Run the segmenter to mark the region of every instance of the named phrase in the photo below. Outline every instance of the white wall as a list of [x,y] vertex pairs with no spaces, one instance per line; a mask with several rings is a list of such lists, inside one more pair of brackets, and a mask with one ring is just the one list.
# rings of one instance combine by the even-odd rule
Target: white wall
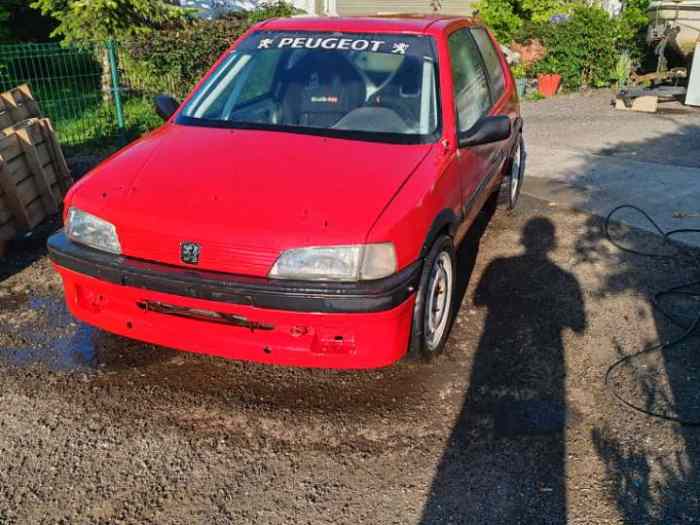
[[[215,16],[228,11],[245,10],[249,10],[270,2],[263,0],[180,0],[181,7],[195,8],[201,11],[202,15],[208,17]],[[312,12],[315,4],[315,0],[292,0],[293,5],[300,9],[308,12]]]
[[[295,7],[310,14],[329,15],[344,15],[375,14],[381,12],[431,12],[430,0],[290,0]],[[265,3],[265,0],[180,0],[180,4],[184,7],[192,7],[200,9],[204,16],[215,16],[223,12],[235,10],[252,9]],[[471,13],[472,0],[442,0],[442,13],[451,14],[467,15]],[[605,0],[611,3],[618,2],[621,0]]]

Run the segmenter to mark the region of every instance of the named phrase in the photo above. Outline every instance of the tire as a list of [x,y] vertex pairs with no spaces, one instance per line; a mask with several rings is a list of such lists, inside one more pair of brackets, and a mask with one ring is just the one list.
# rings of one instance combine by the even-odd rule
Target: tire
[[507,164],[507,172],[504,177],[503,181],[499,190],[499,210],[509,212],[513,210],[517,205],[522,188],[525,173],[526,155],[526,150],[522,132],[519,136],[513,155]]
[[451,329],[455,313],[455,301],[456,261],[455,250],[451,237],[442,234],[434,243],[425,259],[420,280],[414,309],[409,348],[409,356],[429,361],[443,351]]

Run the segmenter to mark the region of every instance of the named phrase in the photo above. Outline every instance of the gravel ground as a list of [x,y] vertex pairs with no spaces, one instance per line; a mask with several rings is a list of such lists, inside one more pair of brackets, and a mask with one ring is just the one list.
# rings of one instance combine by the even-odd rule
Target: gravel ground
[[[700,433],[688,428],[643,416],[621,406],[602,385],[605,370],[618,356],[680,333],[650,307],[650,292],[697,276],[699,266],[691,259],[649,259],[625,255],[602,240],[600,220],[526,198],[521,209],[510,217],[497,215],[486,228],[487,216],[461,250],[462,304],[446,353],[430,364],[404,362],[387,369],[365,372],[288,369],[233,362],[150,346],[94,330],[71,319],[63,304],[60,281],[47,262],[39,237],[0,263],[0,523],[527,523],[700,523]],[[675,348],[631,362],[612,377],[620,393],[649,409],[700,418],[698,338]],[[632,246],[647,248],[657,240],[646,233],[619,231]],[[680,314],[691,315],[697,304],[682,304]]]

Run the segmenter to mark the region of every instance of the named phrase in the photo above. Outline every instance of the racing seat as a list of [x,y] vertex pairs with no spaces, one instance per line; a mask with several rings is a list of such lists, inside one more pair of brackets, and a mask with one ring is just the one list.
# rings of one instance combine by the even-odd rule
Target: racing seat
[[422,63],[418,57],[406,56],[396,73],[386,86],[370,97],[369,104],[376,106],[383,106],[394,110],[410,125],[416,124],[420,115],[422,68]]
[[330,128],[349,112],[359,107],[366,101],[366,86],[360,75],[342,53],[329,51],[327,52],[312,52],[300,60],[287,74],[287,88],[282,97],[282,121],[283,125]]

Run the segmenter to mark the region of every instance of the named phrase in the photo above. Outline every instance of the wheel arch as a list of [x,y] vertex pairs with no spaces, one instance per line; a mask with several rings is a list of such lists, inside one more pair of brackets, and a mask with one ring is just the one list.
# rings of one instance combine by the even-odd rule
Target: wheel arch
[[454,238],[460,221],[458,215],[452,210],[448,209],[444,209],[437,214],[428,231],[420,253],[420,257],[423,258],[427,255],[435,241],[443,234],[447,235]]

